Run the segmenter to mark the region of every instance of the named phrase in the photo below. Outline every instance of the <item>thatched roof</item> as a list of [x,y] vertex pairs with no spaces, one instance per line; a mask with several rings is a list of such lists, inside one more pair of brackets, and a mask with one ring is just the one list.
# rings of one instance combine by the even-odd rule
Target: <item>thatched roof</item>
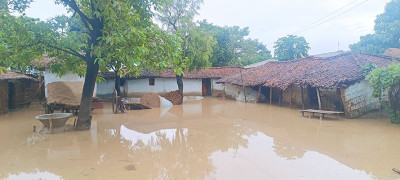
[[31,77],[23,74],[18,73],[8,70],[7,73],[4,73],[0,71],[0,80],[9,80],[22,79],[37,80],[37,79]]
[[328,88],[341,86],[364,78],[363,72],[360,71],[361,67],[370,63],[371,63],[379,67],[385,67],[392,63],[393,57],[375,55],[357,52],[346,52],[338,55],[325,58],[312,56],[290,61],[269,62],[264,65],[247,70],[241,74],[237,74],[233,76],[226,77],[218,81],[219,82],[232,84],[242,86],[256,86],[261,85],[271,87],[276,87],[284,90],[292,84],[300,84],[309,85],[316,87]]
[[400,49],[398,48],[390,48],[386,50],[383,55],[388,56],[394,57],[396,58],[400,58]]

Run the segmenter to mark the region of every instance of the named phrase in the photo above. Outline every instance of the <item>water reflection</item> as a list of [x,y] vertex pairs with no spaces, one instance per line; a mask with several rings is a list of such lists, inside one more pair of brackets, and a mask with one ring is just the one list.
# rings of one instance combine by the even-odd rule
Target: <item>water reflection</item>
[[[169,109],[155,109],[129,112],[122,114],[113,114],[108,104],[104,110],[95,110],[93,116],[95,120],[90,131],[43,135],[31,132],[32,126],[38,123],[31,117],[40,113],[40,106],[34,106],[30,109],[20,110],[0,117],[0,179],[5,178],[25,177],[32,180],[41,177],[58,178],[73,179],[188,179],[349,179],[366,179],[373,178],[396,179],[398,175],[391,172],[391,168],[395,167],[400,160],[398,156],[400,145],[395,139],[400,138],[399,127],[382,120],[343,120],[337,119],[326,121],[304,118],[295,110],[260,104],[249,104],[213,98],[206,98],[202,100],[193,100],[185,102],[183,106],[174,106]],[[127,166],[134,167],[135,170],[126,170]]]

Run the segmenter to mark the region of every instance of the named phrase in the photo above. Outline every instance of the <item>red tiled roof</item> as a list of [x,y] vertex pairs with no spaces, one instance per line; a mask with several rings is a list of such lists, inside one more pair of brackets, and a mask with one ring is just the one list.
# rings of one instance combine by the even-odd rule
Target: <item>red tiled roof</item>
[[271,87],[276,87],[284,90],[292,84],[299,84],[310,85],[314,87],[321,87],[326,88],[335,87],[345,83],[360,80],[364,78],[363,74],[360,70],[361,66],[371,63],[379,67],[385,67],[392,63],[393,57],[374,55],[357,52],[347,52],[336,56],[326,58],[310,56],[305,58],[289,61],[269,62],[262,66],[256,67],[242,72],[242,75],[238,74],[230,77],[226,77],[218,81],[236,85],[253,86],[261,85]]

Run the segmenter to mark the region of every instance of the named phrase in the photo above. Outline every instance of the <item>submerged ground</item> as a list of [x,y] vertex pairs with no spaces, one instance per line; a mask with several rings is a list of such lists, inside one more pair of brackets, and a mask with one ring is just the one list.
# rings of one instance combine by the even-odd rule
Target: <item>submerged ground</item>
[[[174,106],[170,109],[156,109],[136,111],[129,111],[123,114],[112,114],[110,104],[105,104],[105,109],[94,111],[91,131],[61,133],[57,134],[35,134],[32,127],[41,125],[32,117],[43,113],[39,104],[34,104],[28,109],[21,109],[0,116],[0,179],[165,179],[373,179],[398,179],[400,175],[393,172],[391,168],[400,168],[400,125],[393,125],[388,118],[366,119],[354,119],[328,118],[321,121],[317,118],[311,119],[307,117],[303,118],[297,110],[263,104],[252,104],[214,98],[206,98],[202,100],[190,100],[179,106]],[[72,123],[72,117],[68,123]]]

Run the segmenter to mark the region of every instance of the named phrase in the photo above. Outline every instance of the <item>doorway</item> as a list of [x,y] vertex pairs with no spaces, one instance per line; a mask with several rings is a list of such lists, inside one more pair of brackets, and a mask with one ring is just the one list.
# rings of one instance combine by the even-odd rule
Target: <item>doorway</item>
[[8,107],[9,109],[13,109],[17,108],[15,106],[15,87],[14,83],[9,82],[8,85]]
[[317,89],[313,87],[309,86],[307,86],[310,103],[310,107],[309,108],[315,109],[319,109],[318,98],[317,93]]
[[207,79],[202,79],[202,95],[205,96],[211,96],[211,79],[209,78],[205,78]]

